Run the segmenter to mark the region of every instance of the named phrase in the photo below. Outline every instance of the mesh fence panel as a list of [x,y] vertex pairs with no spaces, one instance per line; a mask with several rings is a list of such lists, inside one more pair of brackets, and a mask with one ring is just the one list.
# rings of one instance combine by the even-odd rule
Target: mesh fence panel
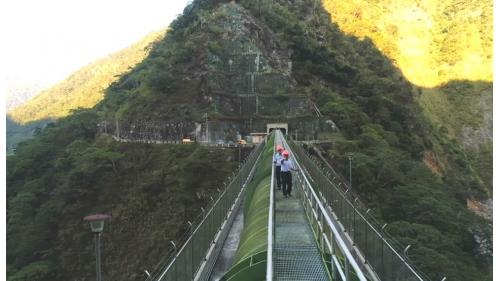
[[168,261],[148,280],[167,281],[175,280],[173,281],[193,280],[201,265],[206,259],[206,255],[213,244],[217,235],[222,228],[223,223],[228,219],[228,214],[235,203],[245,182],[250,174],[254,165],[261,153],[264,147],[264,141],[259,146],[255,148],[241,167],[238,172],[232,179],[210,209],[205,212],[200,223],[194,227],[192,233],[185,238],[183,243],[179,250],[168,257]]
[[338,183],[326,176],[326,172],[321,169],[302,148],[291,141],[289,143],[301,164],[307,171],[314,187],[323,197],[344,228],[350,238],[356,246],[363,254],[366,261],[373,269],[378,276],[380,280],[397,281],[403,280],[414,281],[424,281],[429,279],[420,272],[405,258],[397,252],[402,250],[388,242],[393,240],[385,236],[383,230],[378,227],[380,224],[376,222],[367,214],[368,210],[359,209],[355,202],[349,196],[349,190],[344,190],[339,187]]

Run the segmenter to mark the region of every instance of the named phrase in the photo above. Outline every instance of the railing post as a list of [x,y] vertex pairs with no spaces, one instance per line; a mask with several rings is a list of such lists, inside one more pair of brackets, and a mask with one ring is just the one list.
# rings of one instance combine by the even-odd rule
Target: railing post
[[345,271],[344,273],[345,277],[345,281],[349,281],[350,279],[350,265],[346,257],[345,264]]
[[340,279],[338,275],[337,266],[336,268],[335,261],[336,255],[335,248],[336,250],[335,246],[336,244],[334,240],[334,236],[332,231],[330,231],[330,236],[329,238],[330,244],[332,248],[330,253],[331,257],[331,269],[333,280],[335,280],[335,281]]

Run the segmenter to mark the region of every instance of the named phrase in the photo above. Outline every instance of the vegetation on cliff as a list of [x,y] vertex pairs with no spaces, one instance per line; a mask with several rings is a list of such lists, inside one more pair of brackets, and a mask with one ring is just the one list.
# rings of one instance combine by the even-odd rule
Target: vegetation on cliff
[[79,108],[92,108],[104,98],[105,90],[124,73],[128,71],[145,58],[149,53],[150,49],[154,43],[162,39],[166,31],[161,30],[149,34],[136,43],[129,47],[89,64],[75,72],[61,82],[42,92],[24,104],[8,112],[8,115],[12,121],[22,124],[35,121],[50,119],[54,119],[66,116],[73,110]]
[[47,89],[42,91],[26,102],[8,111],[7,116],[7,153],[13,153],[16,145],[22,141],[30,138],[40,129],[53,120],[69,115],[71,111],[80,108],[92,108],[104,98],[104,94],[109,85],[118,79],[119,76],[128,71],[147,56],[152,45],[163,38],[166,30],[162,30],[149,34],[136,43],[127,48],[91,63],[75,72],[59,83]]
[[[340,129],[341,134],[329,152],[337,168],[344,173],[349,170],[345,152],[355,151],[353,185],[380,219],[389,223],[392,234],[401,240],[413,245],[409,255],[433,279],[439,279],[445,276],[462,280],[490,280],[492,276],[483,274],[485,268],[491,271],[491,256],[481,254],[472,229],[479,225],[485,229],[489,229],[488,223],[470,212],[466,207],[466,199],[472,197],[488,198],[488,187],[476,171],[457,141],[442,133],[424,113],[413,93],[413,86],[392,63],[390,59],[383,55],[369,39],[360,40],[345,34],[330,22],[330,18],[317,1],[295,1],[293,5],[285,1],[277,1],[262,3],[251,1],[241,2],[283,39],[293,51],[293,74],[301,89],[319,105],[322,113],[331,117]],[[436,171],[428,163],[436,164],[436,158],[441,160]],[[447,240],[450,246],[445,252],[441,241]],[[412,230],[398,229],[398,225],[410,225]],[[432,237],[432,243],[417,239],[420,237]]]
[[99,212],[110,213],[113,218],[107,225],[103,238],[103,271],[105,279],[141,280],[144,269],[152,270],[170,250],[168,241],[176,239],[188,229],[187,221],[193,221],[216,194],[228,174],[236,168],[237,155],[231,150],[213,150],[197,145],[151,145],[116,142],[108,136],[97,133],[96,114],[88,111],[82,111],[63,119],[56,124],[50,125],[32,140],[22,143],[14,156],[7,158],[7,280],[71,280],[77,278],[91,279],[93,275],[92,236],[87,224],[81,220],[84,215]]
[[[128,118],[197,120],[210,104],[203,91],[209,69],[203,64],[207,52],[220,52],[224,34],[213,21],[223,21],[225,10],[220,1],[197,0],[192,2],[173,24],[166,37],[152,45],[148,56],[107,88],[104,100],[91,110],[78,111],[41,131],[34,139],[21,144],[15,156],[9,157],[7,164],[7,251],[8,280],[65,280],[89,277],[92,273],[91,238],[80,218],[90,212],[112,212],[114,219],[106,230],[104,250],[107,254],[105,272],[110,279],[140,280],[142,269],[152,267],[168,249],[166,241],[174,239],[182,232],[184,222],[198,214],[198,210],[234,165],[228,152],[213,151],[196,145],[176,146],[161,146],[117,143],[97,130],[98,120],[106,118]],[[389,232],[406,244],[412,244],[409,255],[432,279],[440,280],[443,276],[456,280],[491,280],[491,256],[479,251],[474,229],[487,229],[487,223],[466,209],[466,199],[488,197],[488,186],[458,143],[434,123],[413,94],[414,86],[369,39],[360,40],[344,33],[330,21],[330,16],[316,0],[264,1],[242,0],[237,3],[246,8],[262,28],[270,28],[278,41],[291,50],[292,75],[296,82],[296,91],[306,95],[320,107],[321,112],[331,118],[339,129],[335,143],[327,152],[340,172],[345,172],[349,166],[344,154],[349,151],[355,152],[353,185],[378,218],[388,223]],[[210,36],[199,31],[210,28]],[[480,84],[466,82],[479,88]]]
[[330,13],[332,22],[338,24],[340,29],[348,34],[360,38],[367,37],[372,39],[377,48],[394,61],[409,81],[416,85],[424,87],[435,87],[452,80],[492,81],[493,25],[493,1],[477,0],[469,1],[447,0],[413,1],[409,0],[391,1],[387,0],[379,1],[368,1],[356,0],[352,1],[330,0],[322,0],[323,7]]
[[[492,159],[492,126],[493,106],[492,64],[493,58],[493,1],[485,0],[463,1],[451,0],[411,1],[407,0],[397,1],[359,1],[321,0],[325,10],[329,12],[331,21],[338,25],[343,32],[361,39],[366,37],[371,39],[376,47],[400,69],[406,79],[412,83],[417,99],[429,121],[440,130],[441,136],[456,140],[469,159]],[[492,190],[492,161],[479,161],[473,160],[472,165],[479,173],[484,183]],[[436,158],[445,158],[437,154]],[[443,159],[438,162],[447,162]]]

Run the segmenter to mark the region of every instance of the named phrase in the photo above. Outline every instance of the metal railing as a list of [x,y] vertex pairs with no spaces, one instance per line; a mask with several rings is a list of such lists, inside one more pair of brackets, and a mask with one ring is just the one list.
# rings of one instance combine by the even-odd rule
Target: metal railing
[[[381,224],[368,207],[364,203],[354,189],[350,187],[348,180],[341,174],[337,172],[334,168],[322,154],[320,150],[316,147],[314,147],[315,156],[308,151],[303,149],[304,155],[310,159],[321,171],[324,176],[339,189],[357,210],[364,214],[365,219],[371,223],[377,230],[391,245],[397,252],[404,252],[404,249],[409,245],[403,245],[389,233],[385,230],[386,224]],[[294,141],[292,146],[298,146],[305,142],[299,141]],[[429,279],[423,272],[417,271],[424,279],[424,280]],[[414,267],[409,260],[406,261],[413,267]]]
[[[271,173],[271,178],[269,202],[268,225],[267,249],[267,264],[266,277],[266,281],[272,281],[273,277],[273,254],[274,232],[274,216],[275,212],[274,203],[274,196],[275,166],[273,162],[271,165],[272,172]],[[276,144],[277,134],[274,134],[275,141],[273,145],[273,159],[276,152]]]
[[119,137],[111,133],[108,134],[116,141],[124,143],[135,143],[158,144],[195,144],[195,143],[203,146],[221,148],[235,148],[242,147],[249,148],[255,145],[252,143],[247,143],[243,144],[237,143],[211,143],[200,141],[190,141],[174,140],[152,139],[131,138]]
[[255,170],[256,164],[266,143],[263,142],[255,148],[242,165],[234,177],[233,177],[209,210],[204,213],[201,221],[197,226],[193,226],[194,229],[181,248],[173,254],[165,264],[151,276],[146,280],[165,281],[207,280],[219,254],[241,201],[243,189],[251,179]]
[[295,177],[299,183],[300,192],[297,192],[301,199],[305,209],[306,214],[310,222],[316,237],[315,237],[323,253],[330,253],[331,261],[331,273],[334,280],[340,280],[347,281],[355,279],[361,281],[368,281],[361,268],[344,241],[339,231],[330,217],[329,213],[323,205],[323,203],[318,196],[305,173],[301,163],[280,132],[277,133],[283,144],[284,148],[288,150],[292,160],[298,168],[299,172]]
[[319,167],[302,148],[291,141],[290,144],[298,159],[307,172],[314,187],[326,205],[331,211],[330,213],[332,217],[345,233],[347,238],[352,246],[351,247],[358,257],[362,257],[362,261],[368,264],[376,275],[379,280],[397,281],[401,280],[416,281],[425,281],[429,279],[422,273],[420,273],[412,263],[404,257],[404,250],[398,251],[392,240],[383,229],[384,227],[377,223],[369,213],[371,209],[367,209],[358,208],[356,204],[357,199],[352,199],[348,188],[343,190],[329,176],[328,172],[322,171]]

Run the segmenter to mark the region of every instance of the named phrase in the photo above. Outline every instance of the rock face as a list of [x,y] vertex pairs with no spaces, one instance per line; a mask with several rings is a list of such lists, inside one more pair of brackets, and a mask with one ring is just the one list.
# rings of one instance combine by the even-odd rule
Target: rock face
[[[182,118],[178,116],[171,116],[164,118],[141,120],[142,114],[133,115],[129,120],[108,120],[109,131],[117,137],[133,140],[177,141],[185,137],[200,141],[223,143],[235,142],[239,139],[253,132],[266,132],[266,124],[279,122],[289,124],[295,136],[302,138],[312,138],[324,131],[332,131],[332,127],[325,122],[328,118],[322,118],[306,95],[297,91],[297,82],[292,76],[291,51],[268,26],[254,17],[250,12],[238,4],[226,3],[200,17],[199,24],[192,24],[188,27],[193,32],[184,36],[184,40],[195,42],[204,46],[195,48],[196,54],[176,66],[167,66],[181,74],[182,86],[168,94],[172,98],[166,104],[179,97],[192,95],[193,111],[199,112],[202,117],[197,119]],[[188,84],[197,85],[189,90]],[[104,122],[101,130],[106,131]],[[181,104],[178,108],[185,106]]]
[[278,36],[274,35],[268,27],[259,22],[240,6],[233,3],[220,6],[217,12],[223,15],[215,20],[213,29],[218,28],[212,35],[208,44],[208,51],[207,60],[208,66],[207,83],[208,97],[211,102],[213,111],[223,115],[243,117],[256,116],[294,116],[312,112],[305,97],[295,94],[296,81],[291,77],[291,52],[277,40]]
[[467,208],[476,214],[488,220],[492,221],[493,219],[493,201],[492,199],[488,199],[483,202],[478,201],[470,199],[467,200]]
[[482,217],[490,222],[487,224],[479,224],[469,229],[475,241],[476,245],[473,251],[477,259],[482,260],[486,264],[491,264],[493,257],[493,230],[492,226],[493,218],[493,199],[488,199],[483,202],[467,199],[467,208],[477,215]]
[[476,128],[469,126],[464,126],[462,131],[461,140],[463,147],[468,149],[479,150],[481,145],[486,144],[493,141],[493,121],[492,100],[492,96],[488,95],[482,95],[477,102],[479,104],[478,108],[482,111],[482,122],[480,122],[481,125]]
[[477,259],[482,261],[486,264],[492,264],[493,256],[493,227],[491,222],[490,224],[482,226],[478,225],[474,227],[469,230],[472,234],[475,242],[476,242],[476,246],[473,251],[476,258]]

